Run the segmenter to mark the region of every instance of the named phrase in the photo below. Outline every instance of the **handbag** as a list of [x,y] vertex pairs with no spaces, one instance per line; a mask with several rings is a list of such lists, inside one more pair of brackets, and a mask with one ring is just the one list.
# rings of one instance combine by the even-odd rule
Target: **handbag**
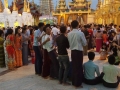
[[119,59],[120,57],[120,49],[118,48],[117,52]]

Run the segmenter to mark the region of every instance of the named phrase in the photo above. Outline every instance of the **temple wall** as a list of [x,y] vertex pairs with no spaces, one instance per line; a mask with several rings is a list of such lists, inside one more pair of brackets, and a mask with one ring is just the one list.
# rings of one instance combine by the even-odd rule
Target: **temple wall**
[[95,22],[95,18],[94,20],[95,17],[94,14],[89,14],[87,17],[87,23],[94,23]]

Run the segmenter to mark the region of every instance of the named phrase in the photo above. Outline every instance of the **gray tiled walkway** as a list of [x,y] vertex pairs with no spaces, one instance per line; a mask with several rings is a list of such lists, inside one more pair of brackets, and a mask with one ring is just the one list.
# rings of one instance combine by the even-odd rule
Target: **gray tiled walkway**
[[[54,80],[55,81],[51,80],[46,80],[42,78],[41,77],[34,74],[34,65],[32,64],[27,65],[29,66],[24,66],[20,68],[15,71],[12,71],[0,76],[0,90],[76,90],[74,87],[70,86],[63,86],[58,84],[58,81]],[[83,84],[83,87],[85,88],[80,89],[76,89],[79,90],[120,90],[120,87],[116,89],[111,89],[103,87],[103,85],[101,84],[93,86],[91,86]],[[100,55],[96,54],[96,58],[95,63],[99,65],[99,66],[102,71],[102,66],[105,64],[107,64],[107,59],[106,61],[102,61],[98,60],[99,56]],[[84,62],[86,62],[88,60],[86,55],[84,58]],[[7,69],[3,68],[1,70],[0,68],[0,72],[4,71]]]

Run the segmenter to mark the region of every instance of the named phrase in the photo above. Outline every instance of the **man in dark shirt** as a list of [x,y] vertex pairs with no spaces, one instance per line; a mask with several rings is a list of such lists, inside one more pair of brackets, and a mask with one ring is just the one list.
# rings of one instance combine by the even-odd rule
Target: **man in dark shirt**
[[[61,85],[63,82],[63,85],[67,85],[70,84],[66,82],[69,70],[70,64],[69,58],[67,50],[68,47],[69,49],[69,44],[67,36],[66,38],[67,30],[66,26],[61,26],[60,29],[61,35],[56,38],[56,42],[58,47],[58,58],[60,67],[59,70],[59,81]],[[64,73],[63,75],[63,71],[64,69]]]
[[88,26],[84,25],[81,30],[84,34],[86,38],[87,42],[87,44],[88,45],[84,46],[84,55],[87,55],[88,46],[89,38],[89,33],[87,29],[87,27]]

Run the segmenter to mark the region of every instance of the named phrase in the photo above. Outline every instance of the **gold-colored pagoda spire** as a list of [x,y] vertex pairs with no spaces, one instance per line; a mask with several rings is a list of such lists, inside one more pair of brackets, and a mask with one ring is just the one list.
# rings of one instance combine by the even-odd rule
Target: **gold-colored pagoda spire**
[[13,3],[13,11],[17,11],[16,2],[16,0],[14,0]]
[[8,0],[4,0],[4,7],[7,8],[8,8]]
[[24,0],[24,5],[23,12],[27,12],[27,2],[28,1]]
[[0,13],[3,12],[3,8],[2,1],[0,0]]
[[30,7],[29,0],[28,0],[27,11],[29,14],[30,12]]
[[67,8],[65,0],[59,0],[58,4],[56,9],[59,11],[66,11]]

